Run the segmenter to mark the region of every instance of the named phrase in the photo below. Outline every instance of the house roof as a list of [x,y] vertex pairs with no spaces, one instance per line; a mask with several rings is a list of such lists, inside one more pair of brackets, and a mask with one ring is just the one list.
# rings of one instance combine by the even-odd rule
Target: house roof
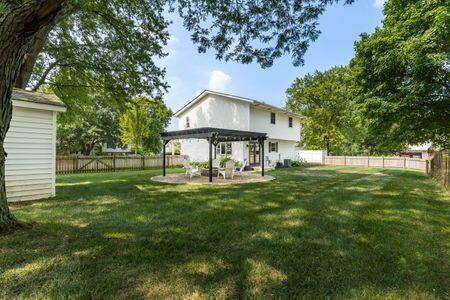
[[424,143],[426,144],[414,145],[408,145],[406,148],[407,151],[426,151],[433,146],[432,145],[431,143]]
[[12,94],[12,100],[24,101],[34,103],[50,105],[62,107],[66,107],[65,105],[55,94],[49,93],[36,92],[28,91],[22,89],[14,88]]
[[204,139],[213,138],[217,141],[239,141],[260,140],[264,140],[268,137],[266,133],[246,131],[225,129],[221,128],[205,127],[189,129],[174,131],[170,131],[162,133],[161,134],[162,139],[166,141],[182,139],[190,139],[194,138],[199,139]]
[[185,105],[173,115],[178,117],[185,111],[199,101],[205,96],[209,94],[214,95],[222,96],[228,99],[247,102],[256,107],[271,111],[275,111],[291,116],[295,117],[304,118],[300,115],[281,108],[253,99],[219,92],[209,90],[205,90]]

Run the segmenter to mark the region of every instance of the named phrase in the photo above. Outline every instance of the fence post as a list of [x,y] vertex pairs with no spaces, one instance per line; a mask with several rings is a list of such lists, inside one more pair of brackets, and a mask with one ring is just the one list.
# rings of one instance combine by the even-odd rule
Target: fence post
[[145,156],[141,156],[141,166],[144,171],[145,168]]
[[382,168],[384,168],[384,156],[382,156]]
[[429,165],[430,163],[428,159],[424,162],[426,162],[426,174],[429,174]]
[[445,187],[447,187],[448,183],[448,156],[443,154],[442,156],[443,164],[442,164],[443,166],[442,170],[444,174],[442,174],[442,180],[444,184]]
[[403,168],[406,169],[406,157],[404,157],[404,161]]
[[344,156],[344,166],[346,166],[346,156]]
[[370,165],[370,156],[368,156],[367,159],[367,166],[369,169]]
[[113,171],[116,172],[116,156],[117,155],[113,154]]

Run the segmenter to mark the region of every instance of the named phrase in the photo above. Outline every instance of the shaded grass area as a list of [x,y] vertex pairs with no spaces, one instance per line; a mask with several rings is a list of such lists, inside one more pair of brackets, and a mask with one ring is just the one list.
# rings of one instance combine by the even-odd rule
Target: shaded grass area
[[172,298],[258,298],[265,297],[300,298],[397,298],[401,297],[448,298],[450,283],[450,237],[450,196],[424,174],[411,171],[336,167],[313,167],[280,170],[269,172],[278,178],[274,182],[231,186],[192,186],[155,183],[148,179],[159,171],[141,171],[114,173],[69,175],[58,177],[57,198],[14,207],[14,213],[19,219],[35,223],[31,227],[0,238],[0,297],[10,299],[15,297],[72,298]]

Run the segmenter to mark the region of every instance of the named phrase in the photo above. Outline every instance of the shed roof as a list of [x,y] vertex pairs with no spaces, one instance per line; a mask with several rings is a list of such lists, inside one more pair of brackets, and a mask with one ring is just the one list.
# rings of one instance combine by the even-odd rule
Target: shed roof
[[66,107],[65,105],[55,94],[51,93],[47,93],[27,91],[22,89],[14,88],[12,94],[12,100],[24,101],[29,102],[42,104],[58,106],[62,107]]

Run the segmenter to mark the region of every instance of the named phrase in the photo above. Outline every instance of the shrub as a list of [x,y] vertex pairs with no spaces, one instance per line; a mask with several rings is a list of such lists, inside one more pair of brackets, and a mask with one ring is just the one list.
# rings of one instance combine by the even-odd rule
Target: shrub
[[231,157],[227,157],[227,156],[225,157],[221,157],[220,160],[220,167],[223,167],[221,168],[225,167],[226,161],[227,163],[230,159],[231,161]]
[[302,165],[300,161],[294,160],[291,161],[291,166],[294,167],[300,167]]
[[190,164],[193,166],[195,166],[199,168],[208,168],[209,166],[209,161],[204,161],[202,162],[191,162]]

